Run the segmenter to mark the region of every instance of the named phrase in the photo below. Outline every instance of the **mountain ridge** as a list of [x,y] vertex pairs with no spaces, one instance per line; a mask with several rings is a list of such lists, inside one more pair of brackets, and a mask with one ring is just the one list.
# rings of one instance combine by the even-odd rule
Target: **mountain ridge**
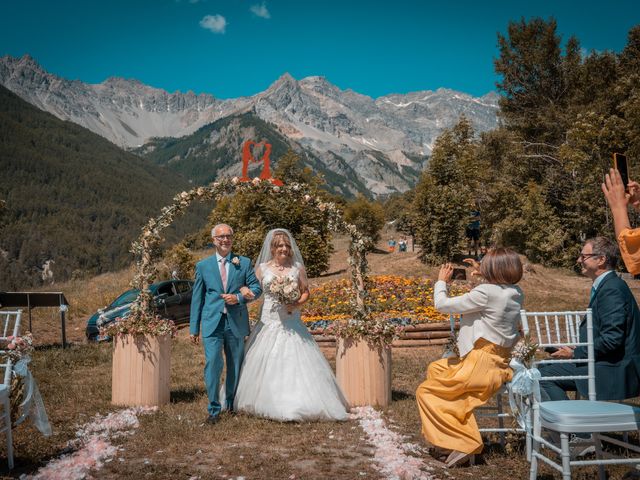
[[[0,86],[0,190],[0,199],[7,200],[0,225],[0,290],[40,285],[42,265],[51,259],[56,263],[51,267],[57,281],[86,273],[99,273],[123,267],[131,263],[130,244],[140,233],[140,228],[179,192],[189,188],[189,183],[176,173],[153,164],[148,160],[124,151],[105,139],[72,122],[65,122],[32,106],[5,88]],[[203,208],[196,207],[166,233],[172,239],[197,230],[205,223],[206,213]]]
[[[396,93],[373,98],[348,89],[343,90],[332,84],[324,76],[312,76],[297,80],[288,73],[282,75],[265,90],[249,97],[221,100],[209,94],[170,92],[145,85],[140,81],[111,77],[98,84],[89,84],[76,80],[69,80],[47,73],[30,55],[17,58],[6,56],[0,59],[0,83],[32,104],[61,118],[81,125],[124,148],[138,148],[156,138],[170,137],[181,138],[191,135],[203,127],[226,117],[252,113],[262,120],[274,125],[278,131],[331,169],[338,157],[355,169],[358,179],[373,196],[405,191],[415,184],[416,178],[403,178],[403,166],[421,171],[438,135],[446,128],[452,127],[463,114],[469,119],[478,133],[497,127],[498,96],[493,92],[477,98],[465,93],[443,88],[400,94]],[[374,156],[397,166],[382,173],[376,166],[376,161],[366,152],[379,152]]]

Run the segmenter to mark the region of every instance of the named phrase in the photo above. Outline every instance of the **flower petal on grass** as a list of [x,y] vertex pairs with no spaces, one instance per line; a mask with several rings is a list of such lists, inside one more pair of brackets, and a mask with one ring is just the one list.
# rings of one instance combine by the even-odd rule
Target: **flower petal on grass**
[[77,448],[75,452],[50,461],[47,465],[43,467],[33,476],[25,476],[24,479],[45,480],[79,480],[87,477],[90,471],[100,469],[105,463],[110,461],[117,454],[118,448],[110,443],[109,438],[133,434],[135,429],[139,426],[138,415],[155,412],[158,407],[135,407],[127,409],[110,413],[104,416],[97,414],[92,421],[81,426],[76,433],[76,439],[70,442],[72,446]]
[[406,453],[413,453],[420,454],[422,449],[418,445],[404,442],[406,437],[387,428],[385,422],[380,413],[369,406],[352,408],[350,417],[358,421],[360,426],[367,436],[369,442],[375,447],[374,460],[377,470],[389,480],[436,480],[433,476],[424,470],[433,470],[418,457]]

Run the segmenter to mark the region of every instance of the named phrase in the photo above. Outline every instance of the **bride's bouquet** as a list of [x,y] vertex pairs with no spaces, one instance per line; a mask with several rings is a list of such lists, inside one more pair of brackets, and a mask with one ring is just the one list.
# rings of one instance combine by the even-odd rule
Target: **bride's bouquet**
[[279,304],[284,305],[293,303],[300,298],[300,292],[297,280],[288,276],[280,277],[276,276],[268,285],[267,288],[270,295],[274,297]]

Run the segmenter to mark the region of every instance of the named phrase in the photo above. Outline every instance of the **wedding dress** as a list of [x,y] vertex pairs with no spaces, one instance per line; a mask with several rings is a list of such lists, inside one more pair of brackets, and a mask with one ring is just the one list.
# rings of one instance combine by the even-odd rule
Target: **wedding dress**
[[[261,264],[264,301],[260,320],[250,336],[242,368],[234,406],[236,410],[283,421],[320,420],[343,420],[347,418],[346,402],[330,366],[310,333],[300,319],[300,310],[296,309],[291,314],[270,295],[267,287],[277,274],[266,264]],[[300,269],[296,263],[286,275],[298,282]]]

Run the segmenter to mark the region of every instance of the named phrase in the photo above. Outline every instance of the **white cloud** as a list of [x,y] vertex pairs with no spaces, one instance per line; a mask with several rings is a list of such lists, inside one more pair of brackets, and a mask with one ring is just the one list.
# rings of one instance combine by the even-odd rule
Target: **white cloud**
[[206,15],[200,22],[200,26],[213,32],[213,33],[217,33],[224,34],[227,24],[226,18],[221,15],[217,14],[215,15]]
[[250,11],[255,15],[262,18],[269,19],[271,18],[270,12],[268,10],[264,1],[262,4],[256,4],[251,6]]

